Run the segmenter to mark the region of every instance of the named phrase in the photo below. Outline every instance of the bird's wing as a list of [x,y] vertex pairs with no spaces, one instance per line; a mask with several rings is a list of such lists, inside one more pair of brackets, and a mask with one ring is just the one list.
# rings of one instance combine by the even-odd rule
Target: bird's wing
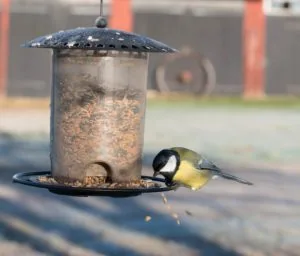
[[241,183],[249,185],[253,185],[254,184],[248,181],[237,177],[228,173],[224,172],[212,162],[202,157],[202,160],[199,162],[198,167],[197,169],[201,171],[206,170],[207,170],[211,171],[214,176],[218,176]]
[[217,167],[214,163],[205,158],[201,156],[200,159],[199,163],[198,161],[197,167],[199,170],[203,170],[203,169],[207,170],[216,171],[221,171],[221,169]]

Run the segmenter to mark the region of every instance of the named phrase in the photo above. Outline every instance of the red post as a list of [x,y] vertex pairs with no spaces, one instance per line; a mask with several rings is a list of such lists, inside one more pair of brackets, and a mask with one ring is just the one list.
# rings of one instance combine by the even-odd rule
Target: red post
[[114,29],[124,30],[125,31],[132,32],[133,28],[133,16],[132,11],[131,0],[112,0],[111,5],[111,13],[109,22],[109,26]]
[[10,15],[10,0],[2,0],[1,4],[0,23],[0,97],[5,97],[6,95],[7,80],[8,74],[8,67],[9,45],[9,37]]
[[260,98],[264,96],[264,78],[265,80],[264,71],[265,49],[265,16],[263,10],[263,0],[246,0],[245,5],[245,9],[243,27],[243,46],[244,68],[244,96],[248,98]]

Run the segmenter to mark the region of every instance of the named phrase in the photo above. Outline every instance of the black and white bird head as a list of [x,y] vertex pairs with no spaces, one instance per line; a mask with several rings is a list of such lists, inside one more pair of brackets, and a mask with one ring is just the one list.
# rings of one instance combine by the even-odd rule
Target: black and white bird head
[[179,155],[176,151],[168,149],[163,149],[156,155],[153,161],[152,166],[154,170],[154,177],[158,175],[161,175],[165,177],[166,181],[166,182],[170,183],[178,168],[180,164],[180,157]]

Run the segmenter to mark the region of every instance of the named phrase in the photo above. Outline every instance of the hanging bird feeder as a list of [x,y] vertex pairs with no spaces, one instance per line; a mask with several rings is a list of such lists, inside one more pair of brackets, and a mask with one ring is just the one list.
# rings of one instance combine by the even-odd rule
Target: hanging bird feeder
[[171,190],[175,187],[166,187],[163,179],[141,176],[147,84],[149,53],[171,53],[177,50],[150,38],[131,33],[106,28],[107,21],[101,15],[96,21],[96,27],[80,28],[63,31],[37,38],[24,44],[28,48],[52,48],[52,76],[50,150],[51,172],[33,172],[16,174],[13,178],[14,182],[36,187],[45,188],[54,193],[66,195],[87,196],[91,195],[121,197],[134,196],[145,193]]

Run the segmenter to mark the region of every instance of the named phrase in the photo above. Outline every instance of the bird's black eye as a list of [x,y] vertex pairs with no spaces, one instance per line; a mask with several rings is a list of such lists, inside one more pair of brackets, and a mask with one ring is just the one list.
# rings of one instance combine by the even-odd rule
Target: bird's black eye
[[160,171],[162,167],[163,169],[164,163],[161,161],[159,160],[161,159],[155,158],[152,165],[153,169],[158,172],[159,171]]

